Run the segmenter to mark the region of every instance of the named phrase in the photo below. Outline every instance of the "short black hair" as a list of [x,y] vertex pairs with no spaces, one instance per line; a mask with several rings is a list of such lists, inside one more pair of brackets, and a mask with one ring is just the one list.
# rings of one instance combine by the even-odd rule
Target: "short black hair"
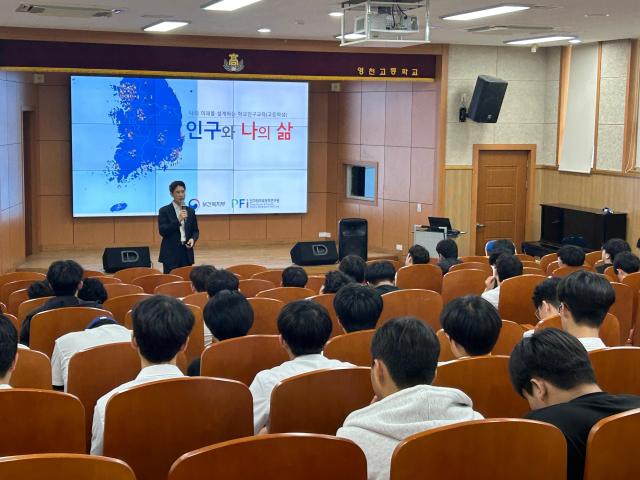
[[558,286],[561,280],[559,277],[550,277],[538,284],[534,289],[532,297],[533,304],[536,310],[542,306],[543,300],[557,308],[560,308],[560,302],[558,298]]
[[436,252],[444,258],[449,259],[458,259],[458,247],[455,241],[451,239],[443,239],[445,240],[440,240],[436,246]]
[[615,292],[609,281],[600,275],[589,271],[580,270],[572,273],[561,280],[558,286],[558,300],[567,306],[574,320],[578,324],[599,328],[603,322],[610,307],[615,301]]
[[44,297],[53,296],[54,293],[47,280],[41,280],[32,282],[27,289],[27,294],[29,299],[41,298]]
[[294,356],[317,354],[321,353],[331,334],[332,328],[331,319],[326,309],[318,303],[310,300],[299,300],[287,303],[281,311],[277,320],[278,331]]
[[196,292],[207,292],[207,282],[211,274],[216,270],[214,266],[210,265],[200,265],[194,267],[189,274],[189,278]]
[[522,396],[525,390],[530,396],[532,392],[531,378],[540,378],[563,390],[569,390],[581,385],[596,383],[595,375],[587,351],[578,339],[567,332],[554,328],[549,328],[535,333],[531,336],[523,338],[514,348],[510,356],[509,368],[512,385],[518,394]]
[[382,281],[395,281],[395,267],[391,262],[382,260],[370,263],[366,265],[365,274],[365,278],[368,283],[376,284]]
[[429,263],[430,257],[428,250],[424,247],[416,244],[410,247],[408,251],[409,256],[412,258],[413,264],[425,264]]
[[498,339],[502,325],[502,321],[498,312],[492,304],[479,296],[473,295],[468,295],[451,300],[443,310],[440,317],[442,328],[449,337],[464,348],[467,353],[472,356],[487,355],[492,351]]
[[613,267],[616,273],[620,270],[627,274],[634,273],[640,271],[640,258],[634,254],[628,251],[624,251],[617,254],[613,261]]
[[184,182],[180,180],[176,180],[176,181],[171,182],[169,186],[170,193],[173,194],[176,188],[180,186],[184,188],[186,191],[186,186]]
[[282,272],[282,287],[297,287],[304,288],[306,285],[308,280],[308,276],[306,272],[302,267],[298,266],[290,266],[285,268]]
[[4,377],[7,373],[12,365],[15,359],[18,347],[18,333],[14,324],[4,315],[0,313],[0,376]]
[[371,347],[372,358],[381,360],[386,366],[396,386],[403,389],[419,385],[430,385],[434,379],[438,359],[440,352],[440,344],[432,328],[415,317],[399,317],[388,321],[377,330],[372,340]]
[[365,279],[365,275],[366,263],[360,256],[354,255],[346,255],[341,261],[339,265],[339,270],[353,278],[357,283],[363,283]]
[[116,320],[110,317],[106,316],[101,316],[93,319],[91,321],[87,326],[86,329],[92,329],[107,325],[117,325],[118,323]]
[[237,276],[228,270],[222,269],[216,269],[210,273],[206,285],[206,290],[209,296],[212,297],[222,290],[228,290],[233,291],[239,289],[239,281]]
[[204,311],[204,322],[216,339],[221,341],[233,338],[245,336],[252,327],[254,320],[254,313],[250,304],[243,294],[238,291],[233,291],[223,290],[210,299],[205,306]]
[[630,246],[625,240],[618,238],[613,238],[608,240],[603,244],[602,249],[605,253],[609,255],[612,263],[618,254],[624,252],[631,252]]
[[143,358],[152,363],[157,364],[167,362],[174,358],[178,353],[180,349],[187,341],[195,322],[194,316],[191,311],[186,305],[176,298],[160,295],[156,295],[137,303],[132,310],[133,335]]
[[336,293],[340,290],[345,286],[355,282],[354,281],[353,278],[349,276],[338,270],[334,270],[329,272],[325,275],[325,279],[323,293],[328,294],[332,293]]
[[78,298],[85,301],[94,302],[102,304],[107,300],[108,294],[103,284],[96,277],[91,277],[84,279],[82,288],[78,291]]
[[502,249],[497,249],[492,252],[489,256],[488,262],[489,261],[489,266],[495,266],[499,257],[503,255],[511,256],[515,256],[514,254],[509,251]]
[[522,275],[523,271],[523,266],[521,261],[515,255],[505,254],[501,254],[498,258],[495,264],[496,272],[501,283],[502,282],[513,277],[517,276]]
[[76,294],[79,286],[83,279],[84,271],[81,265],[72,260],[60,260],[52,263],[49,268],[47,274],[47,279],[53,291],[55,296],[71,296]]
[[495,252],[500,251],[506,252],[515,255],[516,251],[515,245],[512,240],[506,239],[497,239],[488,241],[486,245],[486,252],[490,255]]
[[375,328],[378,320],[383,308],[383,301],[381,295],[375,288],[365,285],[353,283],[342,287],[337,293],[334,299],[333,304],[337,316],[340,323],[347,333]]
[[558,257],[564,265],[576,267],[581,266],[584,264],[586,256],[583,249],[577,246],[573,245],[564,245],[560,247],[557,253]]

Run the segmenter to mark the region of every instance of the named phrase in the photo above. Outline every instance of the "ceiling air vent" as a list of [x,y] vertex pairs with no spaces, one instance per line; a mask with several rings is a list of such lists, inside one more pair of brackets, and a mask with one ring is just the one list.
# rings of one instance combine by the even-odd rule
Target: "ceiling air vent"
[[45,16],[83,18],[109,18],[123,11],[120,9],[115,9],[95,7],[89,7],[69,6],[33,4],[22,3],[17,8],[15,12],[35,14]]

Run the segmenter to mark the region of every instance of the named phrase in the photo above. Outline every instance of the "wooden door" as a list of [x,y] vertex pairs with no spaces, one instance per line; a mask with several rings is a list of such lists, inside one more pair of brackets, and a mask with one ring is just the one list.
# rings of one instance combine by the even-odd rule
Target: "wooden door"
[[524,240],[525,236],[528,166],[529,160],[529,152],[516,150],[481,150],[478,155],[477,174],[477,191],[476,238],[475,247],[476,255],[484,255],[484,248],[487,241],[501,238],[510,239],[519,247]]

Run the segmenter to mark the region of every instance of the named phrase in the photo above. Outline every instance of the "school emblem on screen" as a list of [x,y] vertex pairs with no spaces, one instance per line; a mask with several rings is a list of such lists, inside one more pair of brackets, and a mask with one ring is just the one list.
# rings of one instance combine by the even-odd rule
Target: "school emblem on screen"
[[245,66],[243,60],[238,58],[240,54],[233,53],[229,54],[229,58],[224,60],[224,69],[229,72],[235,73],[239,72],[243,70]]

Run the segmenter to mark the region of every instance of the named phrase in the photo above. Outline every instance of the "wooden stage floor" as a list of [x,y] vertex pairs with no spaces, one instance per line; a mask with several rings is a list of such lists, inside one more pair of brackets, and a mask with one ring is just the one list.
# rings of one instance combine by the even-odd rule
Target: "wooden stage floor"
[[[217,267],[227,267],[235,264],[252,263],[263,265],[269,268],[282,268],[291,265],[290,250],[293,243],[252,243],[251,244],[233,245],[201,246],[196,248],[196,264],[211,264]],[[72,249],[41,252],[30,256],[16,269],[23,271],[35,271],[46,272],[48,267],[53,261],[61,259],[72,259],[80,263],[84,268],[94,270],[102,270],[102,257],[103,249]],[[382,259],[398,259],[397,253],[377,248],[369,248],[369,260]],[[312,273],[322,273],[336,268],[334,264],[317,266],[305,267],[306,270]],[[151,254],[152,266],[162,270],[162,266],[157,260],[159,251],[159,247],[151,247]]]

